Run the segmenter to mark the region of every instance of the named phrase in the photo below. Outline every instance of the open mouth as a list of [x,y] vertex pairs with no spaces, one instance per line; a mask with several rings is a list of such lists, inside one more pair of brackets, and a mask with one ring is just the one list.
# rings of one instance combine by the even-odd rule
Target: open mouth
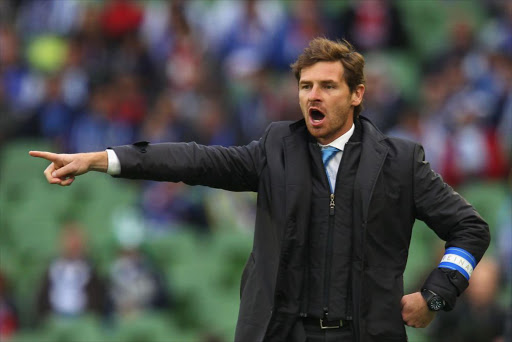
[[315,108],[310,108],[309,111],[309,115],[310,119],[313,124],[319,124],[324,120],[325,116],[321,111]]

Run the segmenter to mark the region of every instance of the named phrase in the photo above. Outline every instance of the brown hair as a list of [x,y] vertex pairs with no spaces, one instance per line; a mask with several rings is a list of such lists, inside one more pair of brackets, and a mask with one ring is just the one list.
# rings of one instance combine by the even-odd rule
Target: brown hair
[[[300,81],[301,71],[303,68],[311,66],[318,62],[325,61],[340,61],[344,69],[343,77],[347,84],[351,92],[355,91],[357,86],[361,84],[365,85],[364,66],[364,58],[360,53],[356,52],[353,46],[347,40],[338,41],[333,41],[326,38],[319,37],[312,40],[307,47],[294,63],[290,65],[293,72],[297,80]],[[354,108],[354,117],[358,116],[362,110],[362,103]]]

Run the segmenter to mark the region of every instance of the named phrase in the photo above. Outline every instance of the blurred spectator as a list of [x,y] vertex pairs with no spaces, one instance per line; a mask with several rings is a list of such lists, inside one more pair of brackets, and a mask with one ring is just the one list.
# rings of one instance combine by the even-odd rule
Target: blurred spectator
[[[512,79],[512,70],[509,64],[511,55],[507,56],[503,48],[493,47],[488,38],[477,38],[474,25],[466,18],[460,18],[450,25],[450,42],[447,49],[441,52],[430,61],[431,67],[441,66],[442,70],[447,74],[451,86],[450,93],[457,96],[461,93],[465,93],[470,97],[474,97],[486,104],[478,114],[482,125],[494,128],[503,114],[503,100],[509,96]],[[483,50],[482,45],[488,47]]]
[[37,307],[39,318],[43,318],[49,314],[53,314],[64,317],[76,317],[88,312],[102,313],[104,309],[104,287],[97,274],[94,265],[87,259],[87,243],[85,233],[82,227],[77,222],[68,222],[63,225],[60,236],[60,255],[50,263],[39,291]]
[[508,55],[499,52],[490,56],[491,63],[490,63],[492,72],[488,74],[494,75],[497,86],[497,91],[493,95],[497,98],[495,107],[491,117],[491,124],[496,126],[498,136],[508,158],[509,162],[512,161],[512,134],[509,133],[512,131],[512,53]]
[[44,137],[52,141],[61,148],[68,146],[68,135],[73,122],[75,113],[69,105],[64,101],[62,91],[62,80],[60,75],[53,75],[46,78],[45,96],[44,100],[36,111],[39,125],[40,134]]
[[114,225],[116,239],[118,243],[118,255],[110,267],[108,295],[111,306],[109,310],[120,319],[128,318],[154,310],[168,309],[172,307],[172,298],[169,293],[164,274],[151,262],[142,248],[146,234],[143,223],[132,208],[120,208],[113,213],[112,218]]
[[325,23],[327,19],[321,14],[320,2],[313,0],[300,0],[295,2],[291,8],[289,13],[282,22],[281,26],[273,40],[273,45],[271,59],[272,66],[288,72],[289,65],[294,62],[296,58],[313,38],[325,35],[327,28]]
[[117,62],[111,58],[109,51],[109,45],[105,36],[102,31],[101,18],[101,8],[90,2],[86,2],[83,14],[79,21],[79,26],[76,35],[72,36],[73,43],[79,51],[82,67],[85,71],[91,84],[95,84],[100,83],[106,79],[110,74],[112,69],[112,65]]
[[398,114],[402,108],[404,101],[401,92],[389,71],[390,67],[384,59],[374,58],[376,59],[367,59],[366,64],[365,73],[366,81],[369,86],[365,92],[362,115],[370,118],[375,125],[383,132],[387,132],[392,126],[396,124]]
[[232,110],[234,114],[233,120],[235,124],[236,129],[239,134],[239,143],[243,144],[249,141],[258,139],[263,133],[266,127],[272,119],[279,118],[279,111],[285,107],[282,103],[282,98],[280,93],[275,91],[275,85],[272,81],[269,75],[270,71],[263,66],[262,61],[255,60],[249,65],[244,65],[241,69],[234,70],[228,84],[230,88]]
[[180,119],[177,114],[174,102],[171,96],[172,95],[165,91],[158,95],[153,106],[146,117],[139,134],[140,140],[148,141],[153,143],[164,142],[173,142],[184,141],[185,131],[190,130]]
[[503,336],[505,320],[505,313],[503,307],[498,303],[496,298],[500,277],[499,269],[495,261],[489,258],[484,257],[475,269],[471,277],[470,284],[466,291],[461,297],[458,304],[453,311],[438,313],[438,318],[432,324],[430,329],[432,337],[438,342],[488,342],[499,341],[499,338]]
[[45,33],[54,33],[60,35],[65,35],[71,33],[76,27],[77,22],[81,15],[84,2],[79,0],[69,0],[65,1],[57,0],[47,0],[43,1],[33,0],[26,0],[24,1],[13,1],[19,3],[19,8],[17,14],[17,23],[18,31],[23,34],[27,38]]
[[110,283],[108,292],[113,305],[112,309],[115,314],[124,317],[139,314],[149,310],[162,309],[169,309],[170,305],[169,298],[165,284],[163,274],[157,270],[139,248],[135,247],[121,247],[118,256],[115,260],[110,270]]
[[246,0],[233,2],[229,1],[219,1],[214,5],[212,21],[208,22],[204,30],[214,30],[208,34],[213,40],[213,44],[211,48],[215,55],[225,62],[229,70],[231,64],[256,55],[258,59],[267,60],[272,41],[278,27],[284,18],[283,13],[283,6],[279,1],[271,0]]
[[106,36],[110,38],[117,39],[137,32],[143,20],[143,14],[142,10],[136,2],[131,0],[108,0],[104,6],[101,17],[102,28]]
[[[510,96],[512,77],[512,70],[509,59],[501,54],[483,49],[476,43],[474,25],[466,18],[460,18],[450,25],[450,42],[447,49],[441,52],[429,62],[427,68],[433,74],[437,74],[438,104],[430,114],[438,123],[438,131],[445,130],[448,134],[444,136],[445,146],[439,169],[447,182],[453,185],[473,179],[501,179],[505,176],[507,168],[507,135],[500,134],[502,128],[500,122],[506,122],[509,115],[505,104]],[[435,94],[436,90],[430,89],[430,93]]]
[[112,110],[114,114],[114,121],[129,125],[134,132],[137,126],[142,122],[147,111],[146,104],[146,99],[141,91],[139,82],[135,75],[126,73],[128,74],[119,74],[114,81],[113,88],[117,90],[115,93],[114,106]]
[[[203,96],[202,92],[209,84],[209,73],[214,71],[209,69],[208,61],[203,54],[204,50],[201,44],[201,37],[192,28],[185,12],[188,2],[174,1],[165,8],[162,8],[162,3],[148,4],[146,15],[147,19],[143,30],[144,34],[154,34],[151,38],[147,38],[149,54],[154,64],[158,68],[162,85],[160,92],[165,91],[172,99],[178,121],[186,125],[192,131],[194,125],[201,120],[200,104]],[[222,82],[218,73],[216,83]],[[152,19],[157,19],[154,21],[161,24],[154,24]]]
[[202,112],[200,121],[196,125],[197,130],[194,135],[197,139],[197,142],[206,145],[212,145],[231,146],[236,144],[236,139],[234,130],[228,117],[224,110],[225,106],[221,103],[219,99],[212,96],[203,99],[200,109],[201,114]]
[[431,69],[437,66],[443,66],[445,61],[452,59],[458,59],[462,60],[466,59],[468,63],[472,63],[474,68],[471,70],[465,70],[469,73],[467,74],[480,72],[482,70],[477,65],[473,64],[479,59],[475,59],[484,52],[476,46],[476,40],[474,23],[467,17],[459,14],[456,19],[448,23],[448,35],[447,37],[449,42],[444,48],[439,51],[435,51],[434,55],[425,62],[430,65]]
[[160,71],[157,75],[165,80],[164,86],[168,86],[173,90],[183,91],[192,90],[198,87],[203,78],[204,66],[208,60],[203,58],[202,36],[195,31],[191,25],[186,12],[188,2],[177,0],[170,3],[154,2],[146,4],[145,19],[141,31],[147,46],[148,53],[155,67]]
[[504,1],[496,0],[494,1],[488,1],[488,5],[493,4],[495,8],[494,13],[495,16],[491,16],[481,32],[482,40],[483,44],[489,49],[495,51],[500,50],[509,56],[512,56],[512,3],[509,1]]
[[435,169],[442,174],[446,182],[453,186],[476,179],[502,179],[506,173],[508,162],[503,142],[491,118],[496,98],[495,94],[478,86],[464,70],[464,60],[459,56],[451,56],[438,65],[428,67],[422,81],[421,127],[423,132],[420,141],[425,147],[427,157]]
[[[144,44],[140,39],[138,34],[132,34],[123,36],[118,46],[114,45],[110,46],[109,57],[111,64],[109,68],[109,72],[117,77],[124,78],[132,78],[136,81],[135,88],[138,88],[139,95],[150,96],[162,86],[162,79],[157,72]],[[122,82],[119,87],[126,86]]]
[[418,107],[420,124],[420,132],[415,133],[420,137],[419,141],[423,144],[427,160],[431,163],[433,169],[443,174],[443,166],[446,155],[446,141],[448,133],[447,129],[444,123],[441,110],[448,96],[448,87],[440,70],[427,71],[421,81],[420,88],[420,102]]
[[255,208],[256,202],[256,197],[254,193],[238,193],[235,195],[224,192],[220,194],[214,189],[204,189],[206,190],[203,196],[208,218],[209,224],[214,233],[223,232],[227,232],[231,233],[237,231],[247,232],[252,235],[254,231],[253,223],[256,216],[256,212]]
[[74,36],[69,41],[65,63],[60,73],[61,75],[62,83],[60,91],[61,91],[64,102],[75,111],[82,109],[86,105],[89,92],[89,81],[90,77],[85,68],[84,47],[78,36]]
[[146,182],[143,191],[141,204],[146,224],[154,233],[163,232],[171,232],[186,226],[196,229],[201,232],[209,231],[209,225],[203,200],[199,193],[201,192],[201,188],[194,188],[196,191],[191,191],[182,183]]
[[4,275],[0,269],[0,341],[9,341],[11,337],[15,334],[19,327],[18,324],[18,316],[16,308],[12,299],[9,293],[9,291],[6,277]]
[[364,1],[352,1],[351,5],[341,13],[335,24],[335,34],[339,37],[344,37],[354,45],[358,51],[363,51],[380,50],[392,48],[407,48],[409,43],[408,37],[403,24],[401,14],[397,7],[395,2],[387,0],[366,0]]
[[130,143],[135,135],[136,128],[125,122],[115,121],[114,116],[116,113],[114,111],[116,103],[116,90],[111,83],[108,82],[97,86],[92,90],[88,106],[82,114],[77,118],[72,127],[70,133],[70,142],[69,147],[71,151],[92,151],[105,148],[105,146],[110,146]]
[[495,130],[487,127],[481,124],[482,119],[480,115],[485,112],[485,106],[484,101],[479,100],[478,94],[471,92],[465,94],[461,92],[457,95],[463,96],[463,99],[456,99],[452,98],[453,102],[447,104],[446,111],[451,114],[451,119],[448,123],[448,129],[451,133],[448,139],[447,152],[448,157],[445,161],[444,170],[447,179],[451,179],[451,184],[455,184],[477,178],[484,179],[502,178],[506,173],[507,167],[503,148],[497,138]]
[[409,104],[410,105],[405,105],[403,109],[398,113],[397,117],[397,121],[396,125],[391,128],[387,133],[391,136],[414,141],[422,141],[424,132],[419,110],[418,111],[417,107]]
[[202,79],[201,75],[204,71],[202,62],[202,52],[198,42],[198,38],[192,30],[184,12],[184,5],[182,1],[174,1],[170,7],[170,20],[166,36],[170,39],[168,50],[166,54],[165,70],[171,89],[175,89],[185,91],[198,88]]
[[224,63],[224,67],[228,70],[242,68],[245,63],[251,63],[254,59],[260,61],[265,64],[268,60],[272,45],[272,40],[282,19],[282,5],[276,1],[248,0],[242,0],[233,8],[237,10],[237,16],[231,21],[226,33],[225,33],[216,52]]
[[20,127],[29,117],[33,108],[38,104],[42,97],[44,86],[40,77],[33,74],[29,68],[23,61],[19,37],[12,27],[6,26],[0,26],[0,64],[0,82],[2,83],[3,97],[8,109],[7,115],[11,116],[9,120],[14,122],[16,127]]

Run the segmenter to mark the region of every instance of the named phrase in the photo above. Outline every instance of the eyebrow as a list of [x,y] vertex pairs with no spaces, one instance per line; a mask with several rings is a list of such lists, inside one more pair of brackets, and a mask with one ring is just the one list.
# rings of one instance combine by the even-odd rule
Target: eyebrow
[[[340,82],[335,80],[329,79],[331,80],[322,80],[318,82],[322,85],[331,84],[335,84]],[[314,83],[314,81],[306,80],[302,80],[298,83],[301,84],[305,84]]]

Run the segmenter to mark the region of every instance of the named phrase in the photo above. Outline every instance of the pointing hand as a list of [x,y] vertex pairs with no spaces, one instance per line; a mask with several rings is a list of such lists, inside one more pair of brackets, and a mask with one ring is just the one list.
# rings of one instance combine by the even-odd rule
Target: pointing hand
[[78,176],[93,170],[106,172],[108,163],[107,153],[105,151],[101,152],[70,154],[58,154],[49,152],[37,151],[29,151],[30,156],[46,159],[52,163],[45,169],[44,173],[48,182],[51,184],[57,184],[63,186],[68,186],[72,184],[76,176]]

